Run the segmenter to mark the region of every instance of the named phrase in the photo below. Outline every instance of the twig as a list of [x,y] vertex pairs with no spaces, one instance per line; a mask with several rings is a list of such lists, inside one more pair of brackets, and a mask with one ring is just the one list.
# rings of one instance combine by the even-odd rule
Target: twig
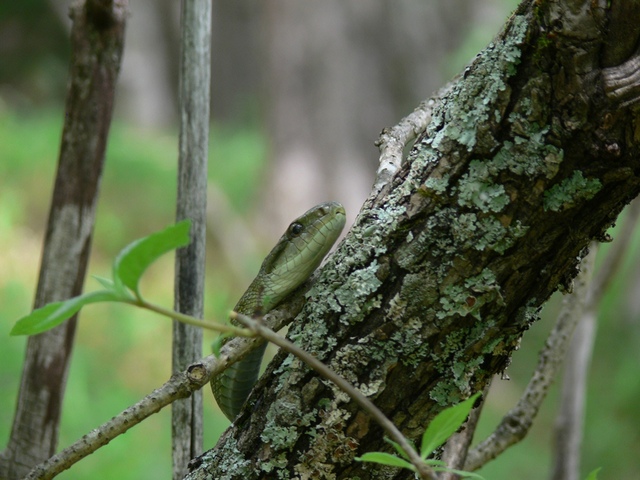
[[580,321],[575,330],[565,364],[562,387],[560,406],[556,418],[554,430],[555,447],[552,451],[553,462],[551,480],[578,480],[580,473],[580,465],[581,461],[580,448],[582,443],[587,377],[595,335],[596,319],[596,313],[592,308],[584,312]]
[[391,128],[385,128],[376,143],[380,151],[379,166],[377,171],[373,189],[375,192],[379,192],[388,185],[402,163],[404,148],[422,132],[426,127],[431,118],[431,110],[435,100],[429,100],[423,102],[409,115],[401,120],[398,124]]
[[148,302],[143,299],[137,299],[126,303],[152,311],[164,316],[169,317],[182,323],[207,329],[216,331],[222,333],[227,333],[234,336],[245,337],[252,337],[256,335],[249,330],[231,325],[218,322],[214,322],[200,319]]
[[231,317],[263,338],[297,357],[322,376],[331,381],[350,396],[355,402],[372,416],[374,420],[380,424],[390,437],[402,447],[422,479],[437,479],[436,475],[422,460],[419,454],[415,451],[401,432],[369,399],[342,377],[333,371],[329,367],[307,352],[301,349],[285,338],[263,325],[261,321],[252,318],[232,311]]
[[[194,392],[200,389],[207,384],[212,376],[219,374],[229,366],[245,357],[248,353],[265,341],[255,336],[251,338],[235,338],[231,340],[222,347],[219,358],[210,355],[191,365],[184,371],[174,374],[165,384],[99,427],[84,436],[73,444],[34,468],[24,480],[49,480],[68,468],[155,413],[179,399],[187,398]],[[281,328],[280,322],[275,323]]]

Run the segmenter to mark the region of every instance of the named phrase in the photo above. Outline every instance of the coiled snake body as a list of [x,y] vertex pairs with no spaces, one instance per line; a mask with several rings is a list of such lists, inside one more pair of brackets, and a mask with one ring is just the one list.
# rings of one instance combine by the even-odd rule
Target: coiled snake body
[[[291,223],[284,234],[263,262],[258,274],[235,306],[235,311],[249,316],[266,314],[305,281],[318,266],[337,239],[345,224],[345,210],[339,202],[329,202],[315,206]],[[234,421],[257,379],[261,362],[266,346],[263,344],[251,352],[243,359],[233,364],[222,373],[211,380],[211,386],[218,405],[229,420]]]

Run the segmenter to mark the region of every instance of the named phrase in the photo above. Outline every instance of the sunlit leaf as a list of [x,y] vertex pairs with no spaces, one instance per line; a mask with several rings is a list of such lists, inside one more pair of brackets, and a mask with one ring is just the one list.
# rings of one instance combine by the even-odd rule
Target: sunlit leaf
[[423,436],[421,446],[421,455],[423,459],[425,458],[446,441],[452,434],[456,432],[465,421],[468,415],[480,393],[477,393],[468,399],[441,412],[434,418],[428,426]]
[[10,335],[32,335],[44,332],[60,324],[75,314],[84,306],[91,303],[110,301],[117,301],[122,299],[117,294],[112,291],[108,291],[102,290],[81,295],[65,301],[51,303],[33,311],[32,313],[19,319],[11,330]]
[[415,467],[410,463],[394,455],[388,453],[382,452],[370,452],[366,453],[360,457],[356,457],[355,460],[359,461],[376,463],[385,465],[392,466],[409,469],[410,470],[415,471]]
[[191,224],[190,220],[185,220],[163,230],[137,240],[128,245],[119,253],[114,262],[114,279],[116,283],[120,282],[139,295],[138,286],[140,278],[150,264],[169,251],[188,245],[190,241],[189,232]]
[[96,276],[95,275],[92,277],[106,289],[109,290],[113,290],[115,287],[113,280],[102,277]]
[[[394,448],[401,456],[407,460],[409,460],[409,457],[407,453],[400,445],[396,442],[387,437],[384,437],[384,441],[385,441],[394,447]],[[415,450],[415,445],[408,439],[406,439],[413,449]]]

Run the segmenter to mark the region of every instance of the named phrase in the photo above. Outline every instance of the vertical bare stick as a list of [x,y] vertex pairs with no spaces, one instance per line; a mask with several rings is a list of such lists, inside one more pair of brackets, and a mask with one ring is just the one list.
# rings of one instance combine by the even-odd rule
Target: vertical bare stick
[[[100,1],[74,2],[70,11],[73,22],[71,33],[71,56],[65,108],[65,116],[54,188],[47,228],[34,307],[38,308],[50,302],[68,299],[81,293],[91,246],[97,200],[113,106],[115,86],[121,63],[127,8],[126,0]],[[7,447],[0,456],[0,478],[13,479],[24,477],[33,466],[42,462],[55,453],[57,446],[60,415],[76,326],[76,316],[52,330],[29,338],[13,426]]]
[[[180,128],[177,221],[187,218],[192,219],[191,242],[189,246],[176,252],[176,262],[175,307],[177,311],[200,318],[203,314],[204,271],[205,265],[205,229],[209,116],[211,11],[211,2],[207,0],[182,0],[181,31],[180,92]],[[181,479],[186,474],[188,462],[202,451],[202,393],[198,390],[189,398],[175,402],[172,407],[173,479]],[[173,321],[173,372],[179,372],[202,356],[202,329]]]
[[583,315],[575,330],[571,345],[567,355],[562,385],[561,401],[554,431],[555,448],[553,450],[554,464],[551,479],[556,480],[579,480],[581,458],[580,451],[582,443],[585,406],[586,401],[587,372],[590,363],[596,328],[596,312],[592,309],[588,309]]

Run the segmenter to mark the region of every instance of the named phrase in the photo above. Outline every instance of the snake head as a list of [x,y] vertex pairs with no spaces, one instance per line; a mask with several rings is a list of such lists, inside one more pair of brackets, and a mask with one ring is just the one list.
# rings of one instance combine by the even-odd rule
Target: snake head
[[277,305],[280,301],[304,282],[320,264],[335,242],[344,228],[346,217],[344,208],[339,202],[327,202],[313,207],[291,223],[276,245],[265,259],[258,275],[250,288],[260,289],[262,300],[261,304],[265,312]]

